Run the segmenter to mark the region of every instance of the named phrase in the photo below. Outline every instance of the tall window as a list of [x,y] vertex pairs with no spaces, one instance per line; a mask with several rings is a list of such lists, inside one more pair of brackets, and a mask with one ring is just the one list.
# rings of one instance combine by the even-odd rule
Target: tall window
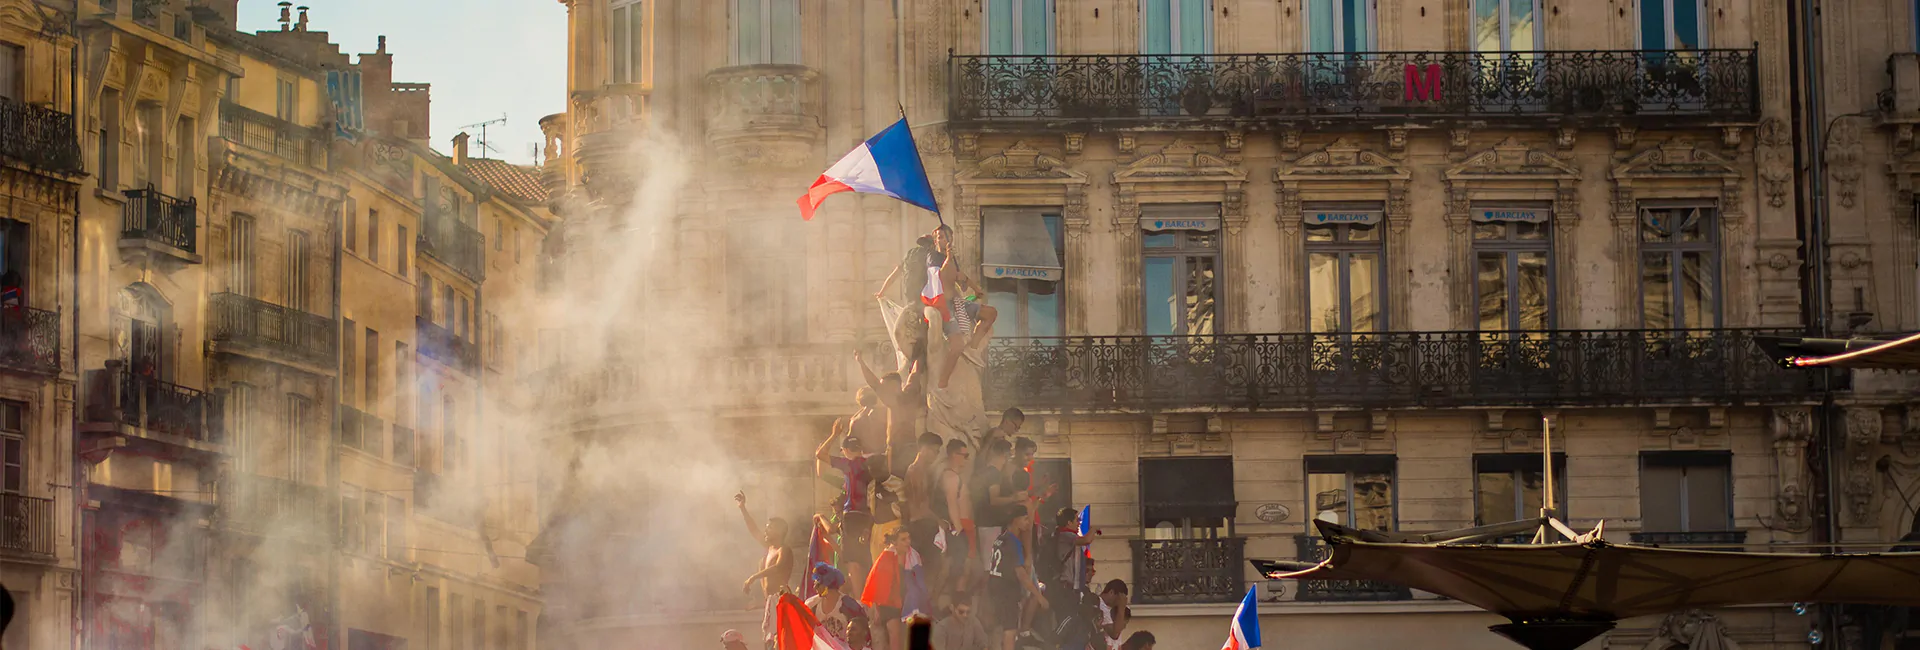
[[[1542,508],[1545,478],[1542,469],[1542,460],[1540,454],[1495,454],[1475,456],[1476,527],[1538,517]],[[1554,478],[1555,510],[1559,517],[1565,518],[1566,488],[1565,458],[1563,454],[1554,454]]]
[[1475,207],[1472,214],[1473,243],[1476,269],[1475,290],[1479,329],[1483,331],[1518,330],[1532,331],[1550,329],[1552,325],[1551,227],[1548,209],[1532,207]]
[[389,560],[405,562],[407,545],[407,523],[405,501],[389,494],[386,498],[386,527],[385,536],[387,556]]
[[1540,50],[1542,41],[1542,24],[1539,18],[1540,0],[1473,0],[1473,50],[1480,52],[1523,52]]
[[1706,41],[1706,28],[1704,0],[1640,0],[1638,4],[1640,28],[1639,33],[1640,48],[1646,50],[1687,50],[1704,48]]
[[1395,460],[1392,456],[1367,455],[1363,456],[1310,456],[1306,458],[1307,482],[1307,498],[1311,519],[1367,530],[1392,530],[1396,529]]
[[441,635],[441,606],[440,591],[436,588],[430,587],[425,590],[424,597],[425,630],[421,636],[425,641],[425,650],[439,650],[438,641]]
[[254,296],[255,258],[257,243],[253,217],[242,214],[233,214],[231,222],[229,249],[231,260],[231,292],[245,296]]
[[20,402],[0,401],[0,463],[0,492],[11,494],[24,493],[26,486],[25,465],[26,405]]
[[[396,426],[412,427],[412,407],[411,402],[412,388],[411,369],[413,360],[408,345],[405,341],[395,341],[393,350],[395,375],[395,395],[393,417]],[[404,444],[397,433],[395,443],[397,456],[401,444],[411,445],[411,440],[406,440]]]
[[1045,55],[1053,53],[1054,37],[1053,0],[988,0],[984,5],[985,36],[984,53],[991,55]]
[[1707,532],[1732,530],[1730,454],[1715,452],[1646,454],[1642,456],[1640,495],[1642,530],[1649,532]]
[[1376,208],[1349,209],[1341,206],[1323,206],[1304,210],[1308,277],[1309,329],[1313,332],[1373,332],[1387,329],[1383,307],[1385,281],[1383,214]]
[[0,43],[0,98],[19,102],[24,100],[24,65],[25,59],[23,47],[10,43]]
[[229,393],[225,401],[228,409],[227,422],[228,433],[235,447],[234,456],[237,471],[252,471],[257,461],[259,443],[256,425],[254,387],[248,384],[236,382],[230,386]]
[[307,482],[312,469],[305,466],[307,448],[311,441],[309,433],[313,412],[311,400],[304,396],[289,392],[286,396],[286,417],[285,430],[287,434],[287,456],[290,478],[297,482]]
[[287,236],[287,264],[285,280],[285,293],[288,307],[296,310],[307,311],[309,307],[309,291],[311,248],[308,235],[304,231],[290,230]]
[[276,115],[279,119],[289,122],[297,121],[298,93],[297,80],[281,77],[276,80]]
[[341,393],[341,402],[350,406],[354,404],[359,395],[359,386],[356,375],[356,368],[360,360],[357,350],[357,326],[352,319],[342,319],[340,371]]
[[609,21],[610,34],[609,61],[609,83],[618,84],[641,83],[643,79],[643,67],[645,36],[643,23],[645,16],[644,3],[638,0],[614,0]]
[[471,636],[473,647],[477,650],[485,650],[487,643],[487,605],[476,594],[473,605],[472,620],[472,632]]
[[1001,330],[1005,337],[1046,337],[1062,335],[1061,294],[1064,279],[1061,261],[1065,257],[1060,215],[1026,210],[990,210],[983,214],[982,242],[983,266],[981,270],[982,283],[989,295],[989,300],[1001,313],[1001,326],[1012,325],[1011,329]]
[[24,295],[31,288],[33,276],[31,260],[32,237],[30,224],[22,221],[0,218],[0,306],[16,305],[27,306],[32,297]]
[[1143,283],[1146,335],[1206,335],[1214,333],[1217,310],[1220,237],[1217,205],[1180,205],[1176,206],[1146,206],[1142,211]]
[[161,131],[161,106],[154,102],[141,102],[135,109],[135,144],[136,150],[134,176],[135,188],[160,187],[160,176],[163,165],[164,135]]
[[382,245],[381,238],[382,234],[379,210],[370,209],[368,213],[368,231],[367,254],[370,261],[377,265],[380,259]]
[[380,333],[368,327],[365,331],[365,344],[363,349],[365,356],[365,381],[364,404],[368,412],[374,412],[379,403],[381,387],[381,356],[386,352],[380,342]]
[[100,96],[100,131],[98,135],[98,150],[97,154],[100,171],[100,186],[110,191],[117,191],[121,189],[119,181],[122,143],[122,130],[119,92],[112,89],[104,89]]
[[1140,460],[1143,537],[1150,540],[1207,539],[1232,537],[1232,521],[1237,503],[1233,483],[1234,469],[1232,458],[1157,458]]
[[410,245],[407,226],[397,224],[396,247],[396,272],[404,278],[410,276],[408,252]]
[[1212,52],[1212,0],[1140,0],[1141,26],[1141,53],[1146,54],[1207,54]]
[[176,168],[174,182],[175,196],[192,197],[195,186],[196,168],[195,126],[192,118],[181,117],[176,122],[176,140],[177,145]]
[[1307,0],[1304,9],[1309,51],[1320,53],[1349,53],[1371,51],[1375,46],[1374,0]]
[[731,62],[735,65],[774,64],[801,64],[799,0],[731,0],[732,46]]
[[1643,326],[1649,329],[1717,328],[1719,320],[1717,212],[1714,208],[1696,205],[1654,206],[1642,205],[1640,213],[1641,273]]
[[358,247],[358,218],[357,203],[352,197],[346,198],[343,205],[344,221],[343,233],[344,237],[344,248],[348,251],[356,251]]
[[442,420],[444,443],[443,471],[450,473],[456,470],[464,458],[463,440],[458,427],[458,416],[452,395],[442,395]]
[[361,489],[355,485],[341,484],[341,538],[348,551],[359,551],[364,539],[365,522],[360,497]]

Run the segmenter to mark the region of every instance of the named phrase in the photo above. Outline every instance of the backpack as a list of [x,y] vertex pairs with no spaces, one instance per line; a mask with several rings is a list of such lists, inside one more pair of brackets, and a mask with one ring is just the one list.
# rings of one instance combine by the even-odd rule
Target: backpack
[[1055,530],[1048,536],[1045,550],[1037,560],[1038,577],[1043,581],[1051,585],[1057,582],[1064,586],[1071,581],[1069,568],[1080,547],[1073,543],[1072,539]]

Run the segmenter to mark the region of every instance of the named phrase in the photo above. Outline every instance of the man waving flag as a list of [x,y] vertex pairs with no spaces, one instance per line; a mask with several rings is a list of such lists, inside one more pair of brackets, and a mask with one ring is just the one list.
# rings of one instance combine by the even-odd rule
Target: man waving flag
[[848,191],[888,196],[930,211],[938,213],[932,190],[907,121],[903,118],[861,144],[822,174],[798,202],[803,219],[811,220],[818,207],[832,194]]
[[1232,620],[1229,637],[1223,646],[1223,650],[1255,650],[1261,647],[1260,630],[1256,601],[1257,585],[1250,587]]

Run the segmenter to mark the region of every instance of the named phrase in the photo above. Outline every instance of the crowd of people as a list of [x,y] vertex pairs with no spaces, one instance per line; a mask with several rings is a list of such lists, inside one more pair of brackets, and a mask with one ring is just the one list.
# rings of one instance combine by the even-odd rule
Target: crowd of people
[[[866,386],[857,392],[855,413],[835,421],[814,455],[817,475],[843,488],[827,514],[813,517],[804,559],[789,545],[794,531],[779,517],[760,522],[749,513],[745,493],[734,497],[751,534],[766,546],[765,556],[742,588],[766,597],[761,635],[772,650],[775,604],[799,563],[807,604],[822,628],[852,650],[907,650],[908,629],[916,619],[932,623],[932,645],[939,650],[1153,650],[1151,632],[1126,633],[1131,618],[1127,583],[1118,579],[1098,583],[1088,549],[1094,534],[1082,534],[1077,509],[1041,512],[1052,489],[1036,484],[1031,466],[1039,445],[1020,434],[1027,418],[1019,408],[1007,408],[991,429],[942,435],[929,430],[926,376],[938,371],[937,389],[945,389],[967,350],[983,347],[997,314],[979,300],[984,293],[953,261],[950,230],[944,226],[921,238],[875,296],[882,297],[902,277],[915,302],[932,295],[925,319],[913,318],[895,336],[900,370],[878,373],[856,353]],[[937,326],[952,345],[930,357],[924,329]],[[723,640],[730,650],[746,650],[745,636],[731,630]]]

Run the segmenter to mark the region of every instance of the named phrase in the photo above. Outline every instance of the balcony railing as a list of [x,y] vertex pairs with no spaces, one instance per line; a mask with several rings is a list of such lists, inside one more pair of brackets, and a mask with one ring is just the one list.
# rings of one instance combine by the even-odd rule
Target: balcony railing
[[325,317],[234,293],[216,293],[210,300],[211,322],[210,338],[217,341],[227,341],[255,345],[288,355],[295,359],[331,368],[337,356],[335,322]]
[[311,538],[324,539],[324,523],[330,510],[328,496],[321,487],[284,479],[254,475],[243,475],[224,485],[221,494],[220,511],[230,528],[269,534],[275,531],[304,532]]
[[300,126],[281,118],[254,110],[229,102],[223,102],[221,108],[221,135],[223,139],[254,151],[269,154],[291,163],[325,168],[327,148],[322,137],[323,130]]
[[0,493],[0,552],[39,556],[50,556],[54,554],[54,526],[53,503],[51,499],[38,498],[9,493]]
[[0,367],[36,374],[47,375],[58,374],[61,366],[60,347],[60,318],[57,312],[22,307],[12,308],[0,308]]
[[417,343],[419,352],[443,364],[470,375],[475,373],[479,364],[479,351],[475,344],[465,340],[444,328],[423,317],[416,317],[417,327]]
[[1175,604],[1232,602],[1244,595],[1244,538],[1229,538],[1178,540],[1132,539],[1134,599],[1139,604]]
[[818,73],[807,67],[798,65],[746,65],[716,69],[707,74],[709,136],[722,138],[769,131],[795,131],[801,137],[817,135],[821,128]]
[[484,236],[478,231],[466,225],[448,214],[429,218],[418,240],[419,251],[440,261],[476,283],[485,279],[485,255]]
[[197,254],[197,236],[196,199],[192,197],[183,200],[163,194],[149,186],[144,189],[126,190],[127,203],[123,207],[122,240],[143,240],[160,244],[191,254]]
[[1632,543],[1659,546],[1666,546],[1696,550],[1743,551],[1746,539],[1746,531],[1742,530],[1724,531],[1660,532],[1634,532],[1629,535]]
[[0,155],[33,168],[58,172],[78,172],[82,166],[74,119],[70,114],[9,99],[0,98]]
[[109,361],[109,368],[86,371],[87,396],[86,417],[89,422],[121,424],[150,432],[171,435],[193,441],[219,443],[223,440],[220,401],[218,396],[157,379],[139,376],[126,370],[119,362]]
[[1216,407],[1295,409],[1349,407],[1692,404],[1701,401],[1744,403],[1806,399],[1813,391],[1807,374],[1777,367],[1754,343],[1754,336],[1779,333],[1773,330],[1720,329],[1716,330],[1569,330],[1538,332],[1412,332],[1369,334],[1253,334],[1237,335],[1032,338],[999,340],[989,349],[985,391],[990,405],[1064,409]]
[[1180,55],[951,56],[951,113],[957,122],[1142,122],[1210,119],[1239,121],[1323,118],[1612,119],[1642,117],[1728,120],[1757,119],[1759,94],[1755,50],[1471,52],[1395,52]]
[[[1411,598],[1411,591],[1405,586],[1373,581],[1355,580],[1299,580],[1296,601],[1386,601],[1407,600]],[[1295,535],[1297,560],[1305,562],[1319,562],[1325,559],[1328,551],[1321,538],[1311,535]]]

